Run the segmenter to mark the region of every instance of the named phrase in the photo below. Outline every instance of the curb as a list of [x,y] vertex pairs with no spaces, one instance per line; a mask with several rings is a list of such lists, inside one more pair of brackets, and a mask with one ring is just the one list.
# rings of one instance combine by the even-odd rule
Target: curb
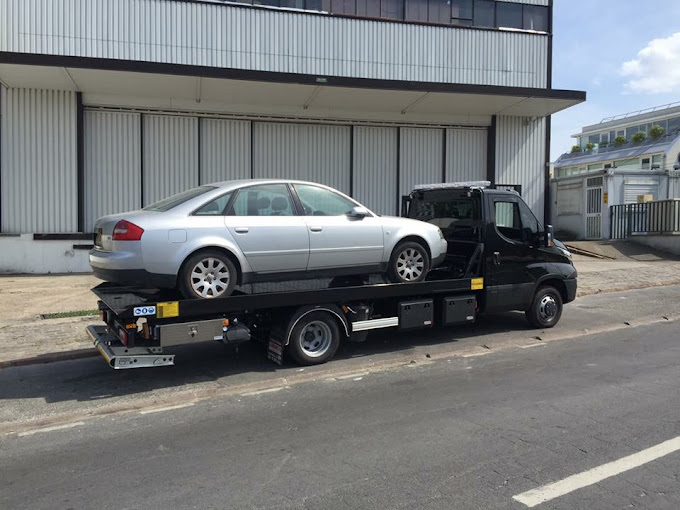
[[86,349],[82,349],[53,353],[42,354],[33,357],[23,358],[5,361],[0,361],[0,369],[15,367],[64,361],[88,358],[98,356],[99,352],[93,348],[88,348]]

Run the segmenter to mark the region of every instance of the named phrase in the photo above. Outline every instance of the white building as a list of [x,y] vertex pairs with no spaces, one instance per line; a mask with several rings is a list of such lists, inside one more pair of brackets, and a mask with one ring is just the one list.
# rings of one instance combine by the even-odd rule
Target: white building
[[600,123],[584,127],[581,133],[573,135],[580,150],[564,154],[554,163],[553,200],[556,229],[570,234],[579,239],[601,239],[610,237],[610,219],[608,211],[611,206],[638,202],[638,197],[645,195],[655,200],[680,198],[680,102],[603,119]]
[[397,214],[400,195],[422,182],[488,179],[499,184],[522,185],[522,195],[541,219],[546,214],[549,189],[548,153],[551,114],[585,100],[585,92],[552,89],[552,0],[351,0],[268,0],[237,3],[202,0],[0,0],[1,165],[0,170],[0,272],[86,271],[93,221],[103,214],[133,209],[198,184],[233,178],[292,177],[322,182],[348,193],[381,214]]

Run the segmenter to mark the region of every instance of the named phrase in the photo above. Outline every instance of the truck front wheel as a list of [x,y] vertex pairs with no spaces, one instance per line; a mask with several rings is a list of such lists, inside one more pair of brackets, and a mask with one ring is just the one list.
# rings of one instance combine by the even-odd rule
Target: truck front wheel
[[291,330],[288,348],[291,355],[295,361],[302,365],[313,365],[325,363],[335,355],[340,345],[340,329],[335,317],[325,311],[315,311],[303,316]]
[[563,302],[562,297],[559,291],[553,287],[549,286],[544,286],[539,288],[535,295],[530,308],[525,311],[526,317],[529,322],[533,327],[542,329],[551,328],[559,322],[563,308]]

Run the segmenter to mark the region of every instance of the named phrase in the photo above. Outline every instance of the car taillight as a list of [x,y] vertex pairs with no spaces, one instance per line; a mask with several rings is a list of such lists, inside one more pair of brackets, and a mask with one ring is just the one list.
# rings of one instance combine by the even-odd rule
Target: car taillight
[[141,238],[144,231],[142,228],[126,220],[120,220],[114,227],[112,239],[114,241],[139,241]]

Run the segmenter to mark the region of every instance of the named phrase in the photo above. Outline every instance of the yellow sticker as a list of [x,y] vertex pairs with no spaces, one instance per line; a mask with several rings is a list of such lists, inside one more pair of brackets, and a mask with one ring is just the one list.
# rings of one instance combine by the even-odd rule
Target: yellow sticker
[[157,303],[156,307],[157,309],[157,318],[164,318],[179,317],[179,302],[175,301],[173,302],[169,302]]
[[604,204],[608,204],[608,192],[604,192],[603,195],[603,202]]
[[474,278],[472,279],[471,280],[471,290],[482,290],[484,287],[484,279],[482,278]]

